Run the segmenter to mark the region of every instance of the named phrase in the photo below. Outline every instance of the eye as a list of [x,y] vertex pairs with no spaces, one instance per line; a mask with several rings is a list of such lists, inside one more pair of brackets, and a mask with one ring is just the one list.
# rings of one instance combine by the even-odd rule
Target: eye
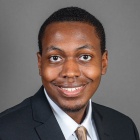
[[82,57],[81,55],[79,59],[82,61],[87,61],[91,60],[92,57],[89,55],[82,55]]
[[56,55],[57,56],[52,56],[48,59],[52,62],[59,62],[63,59],[61,57]]

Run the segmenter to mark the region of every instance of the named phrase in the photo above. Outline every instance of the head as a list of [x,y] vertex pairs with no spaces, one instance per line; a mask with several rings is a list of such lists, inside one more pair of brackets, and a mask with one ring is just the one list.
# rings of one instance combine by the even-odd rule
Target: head
[[60,107],[66,112],[77,112],[86,108],[88,102],[97,89],[99,85],[102,75],[106,73],[107,65],[107,52],[105,49],[105,35],[103,27],[101,23],[94,16],[82,9],[75,7],[71,7],[65,8],[59,10],[50,16],[44,23],[41,27],[38,38],[39,46],[39,51],[37,54],[38,58],[38,62],[39,72],[42,79],[42,82],[50,98]]
[[76,7],[66,7],[68,8],[64,8],[57,11],[53,13],[50,17],[46,19],[44,23],[42,25],[39,32],[38,39],[38,44],[40,53],[42,53],[42,40],[44,36],[45,30],[48,25],[52,23],[59,22],[63,22],[67,21],[70,22],[75,21],[89,24],[93,26],[94,26],[95,29],[98,37],[100,40],[100,42],[101,52],[104,53],[106,48],[105,32],[103,27],[100,21],[91,14],[83,9]]

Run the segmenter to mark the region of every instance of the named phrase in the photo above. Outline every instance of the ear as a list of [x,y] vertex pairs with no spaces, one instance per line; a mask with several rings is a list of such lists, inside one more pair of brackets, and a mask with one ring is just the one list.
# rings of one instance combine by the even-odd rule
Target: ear
[[38,65],[39,73],[40,77],[41,75],[41,67],[42,61],[42,57],[40,53],[41,52],[37,52]]
[[108,65],[108,51],[106,50],[102,55],[102,75],[106,74],[107,69]]

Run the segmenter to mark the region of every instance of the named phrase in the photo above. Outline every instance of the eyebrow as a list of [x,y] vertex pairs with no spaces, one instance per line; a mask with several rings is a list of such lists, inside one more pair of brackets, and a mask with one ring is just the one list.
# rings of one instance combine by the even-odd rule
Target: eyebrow
[[[85,45],[80,47],[79,47],[75,49],[76,51],[80,50],[85,49],[95,50],[94,46],[89,45]],[[51,47],[48,47],[47,46],[46,51],[50,52],[49,51],[55,50],[63,52],[65,51],[63,50],[58,47],[54,46],[49,46]]]
[[86,49],[95,50],[94,46],[89,45],[86,45],[82,46],[76,49],[77,50]]
[[55,50],[59,51],[64,52],[63,50],[58,47],[53,46],[49,46],[51,47],[46,48],[46,51],[50,51]]

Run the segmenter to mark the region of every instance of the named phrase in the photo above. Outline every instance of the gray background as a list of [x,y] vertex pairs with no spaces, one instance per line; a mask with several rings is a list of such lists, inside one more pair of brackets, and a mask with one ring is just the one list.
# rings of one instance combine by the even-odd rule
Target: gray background
[[107,74],[103,78],[100,87],[95,95],[94,94],[93,100],[98,103],[108,106],[120,111],[129,116],[133,119],[140,133],[140,110],[139,108],[140,104],[139,100],[140,100],[140,53],[140,0],[0,0],[0,112],[6,109],[19,103],[24,99],[34,94],[39,88],[41,84],[40,76],[39,78],[38,73],[36,53],[38,50],[37,41],[37,37],[38,31],[41,25],[44,21],[51,13],[60,8],[68,6],[78,6],[87,10],[96,16],[103,24],[105,28],[107,39],[107,46],[109,53],[109,66]]

